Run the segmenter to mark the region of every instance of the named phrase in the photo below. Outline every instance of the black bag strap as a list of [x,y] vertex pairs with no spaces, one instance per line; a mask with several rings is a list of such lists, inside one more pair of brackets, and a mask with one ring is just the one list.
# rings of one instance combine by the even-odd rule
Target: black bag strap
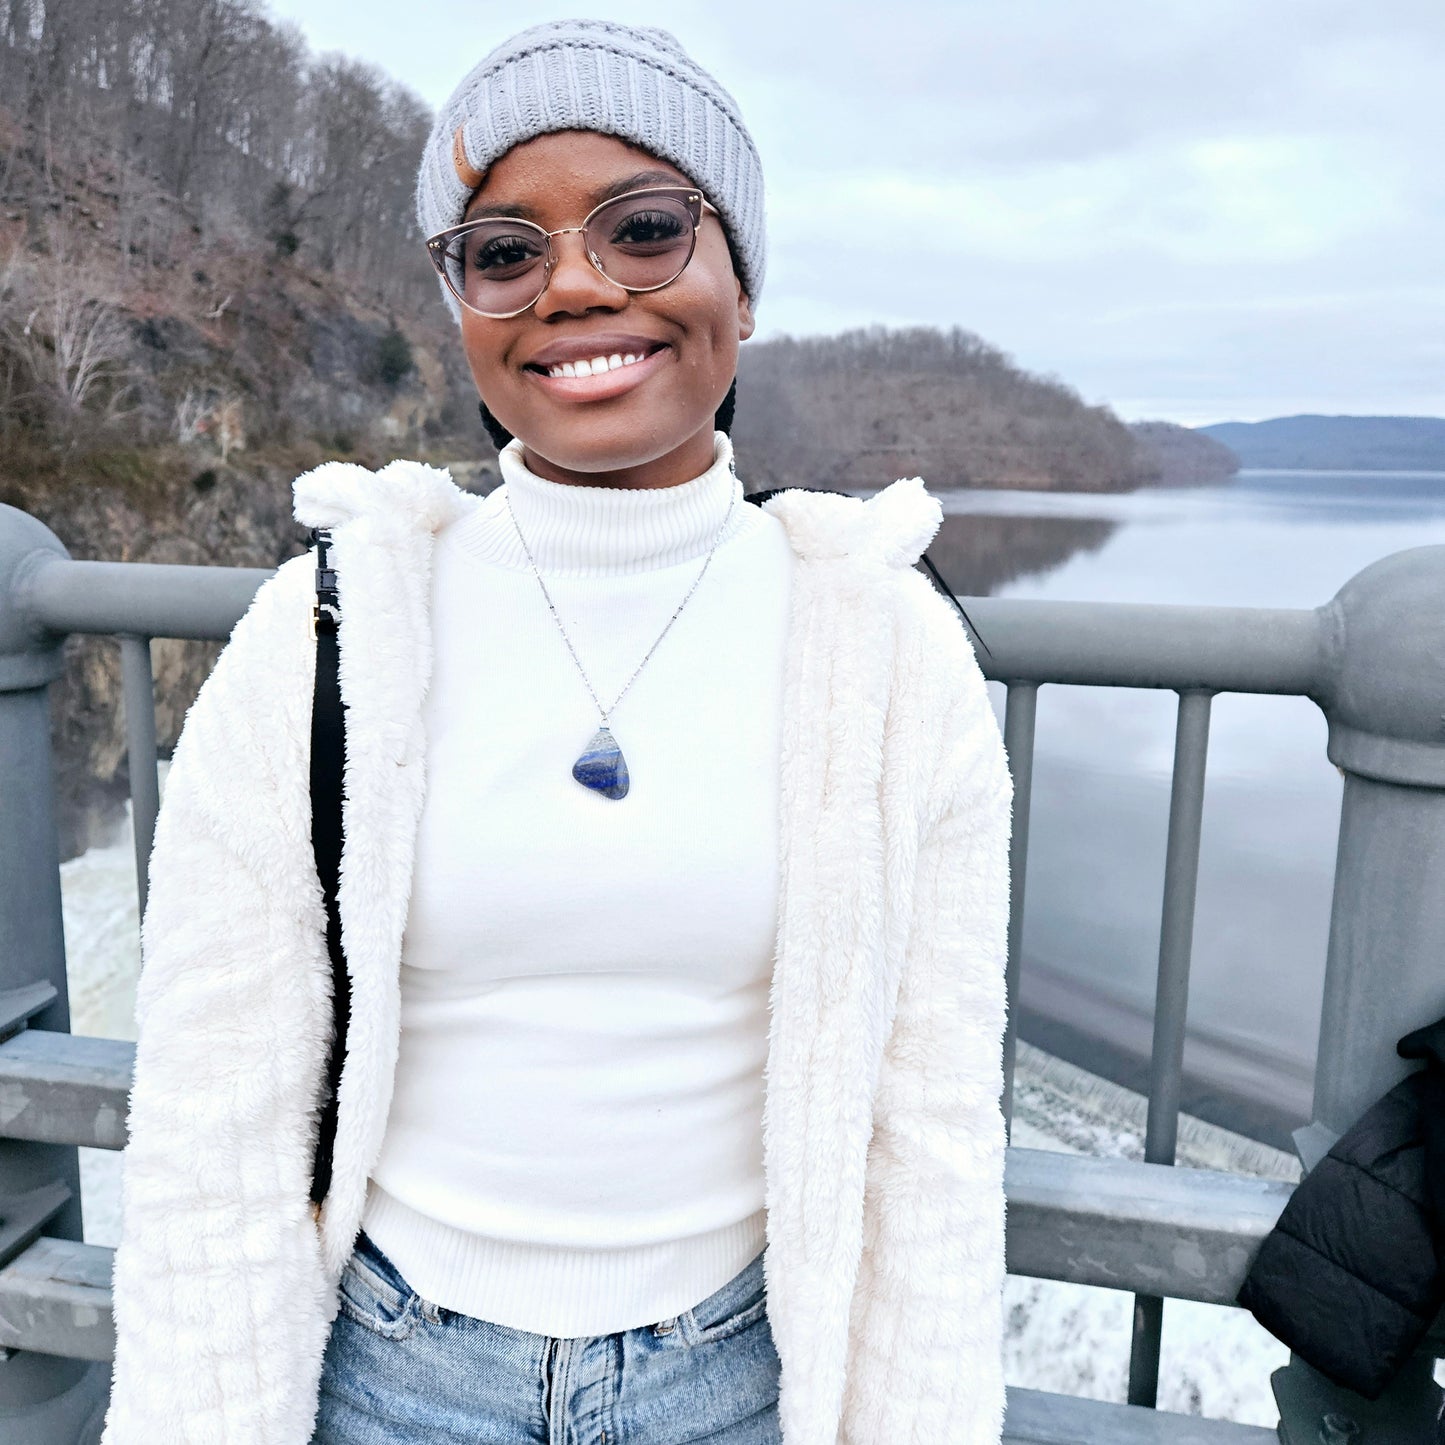
[[351,986],[343,952],[337,896],[342,845],[342,785],[345,756],[345,725],[339,678],[339,600],[334,569],[328,566],[329,530],[312,528],[311,538],[317,549],[316,597],[311,621],[317,649],[312,715],[310,769],[313,850],[327,915],[326,940],[332,968],[334,1029],[325,1077],[325,1087],[310,1198],[318,1207],[330,1188],[339,1103],[338,1094],[351,1009]]

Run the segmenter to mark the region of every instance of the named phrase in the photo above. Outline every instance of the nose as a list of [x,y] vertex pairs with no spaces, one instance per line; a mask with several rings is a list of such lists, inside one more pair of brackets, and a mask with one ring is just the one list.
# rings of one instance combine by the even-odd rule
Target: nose
[[626,289],[604,276],[592,263],[587,254],[583,236],[577,231],[568,231],[551,238],[553,267],[543,292],[534,305],[534,312],[541,320],[553,315],[583,314],[592,309],[618,310],[626,305],[629,295]]

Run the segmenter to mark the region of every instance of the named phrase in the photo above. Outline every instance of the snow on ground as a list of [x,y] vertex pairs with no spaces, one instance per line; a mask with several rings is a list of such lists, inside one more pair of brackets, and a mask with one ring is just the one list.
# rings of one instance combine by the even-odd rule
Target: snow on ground
[[[1011,1276],[1006,1283],[1005,1375],[1010,1384],[1123,1402],[1126,1394],[1133,1295],[1124,1292]],[[73,1029],[77,1034],[134,1039],[133,1003],[140,962],[133,839],[129,808],[115,840],[63,865],[62,882]],[[1270,1426],[1277,1421],[1268,1377],[1288,1360],[1288,1352],[1242,1310],[1173,1300],[1165,1302],[1158,1405],[1165,1409]],[[1018,1050],[1012,1142],[1018,1146],[1105,1157],[1143,1159],[1145,1100],[1021,1043]],[[1187,1117],[1181,1120],[1178,1163],[1293,1180],[1300,1174],[1293,1157]],[[119,1153],[80,1149],[86,1242],[113,1247],[119,1236]]]
[[[140,970],[139,913],[131,808],[127,801],[123,820],[114,838],[61,865],[62,900],[72,1031],[77,1034],[134,1041],[134,991]],[[85,1242],[113,1248],[119,1238],[120,1155],[118,1151],[79,1148]],[[169,764],[160,763],[162,780]]]
[[[1005,1289],[1005,1373],[1008,1384],[1120,1402],[1126,1402],[1133,1302],[1131,1293],[1009,1275]],[[1288,1351],[1241,1309],[1168,1299],[1164,1304],[1158,1403],[1161,1409],[1272,1427],[1279,1421],[1268,1379],[1272,1371],[1288,1363]],[[1019,1042],[1011,1141],[1015,1146],[1142,1161],[1146,1100]],[[1179,1164],[1297,1181],[1301,1172],[1294,1157],[1183,1115],[1177,1157]]]

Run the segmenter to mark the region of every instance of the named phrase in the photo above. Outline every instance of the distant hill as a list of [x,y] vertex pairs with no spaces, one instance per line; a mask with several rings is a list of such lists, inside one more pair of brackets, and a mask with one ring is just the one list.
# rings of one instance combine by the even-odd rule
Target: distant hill
[[1295,415],[1253,423],[1225,422],[1196,429],[1228,446],[1238,455],[1243,467],[1336,470],[1445,470],[1445,418],[1420,417]]

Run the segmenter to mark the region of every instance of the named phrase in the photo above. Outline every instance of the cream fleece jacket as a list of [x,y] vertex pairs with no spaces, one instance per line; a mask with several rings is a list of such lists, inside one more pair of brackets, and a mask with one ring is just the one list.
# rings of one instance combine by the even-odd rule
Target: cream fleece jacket
[[[941,523],[941,507],[917,478],[896,482],[868,500],[791,489],[766,502],[794,551],[780,753],[779,899],[763,1114],[768,1315],[781,1364],[779,1411],[784,1445],[998,1445],[1003,1421],[1004,1125],[1001,1110],[1011,782],[986,687],[958,614],[913,565]],[[113,1282],[116,1352],[104,1445],[306,1445],[313,1429],[323,1354],[388,1113],[398,1046],[400,954],[426,777],[423,709],[433,658],[429,602],[435,536],[472,502],[442,471],[402,460],[377,471],[330,463],[296,480],[296,519],[332,529],[341,606],[340,665],[349,726],[340,907],[353,999],[331,1191],[315,1218],[308,1192],[331,1014],[323,903],[311,856],[308,777],[314,559],[298,556],[262,584],[186,718],[157,822],[137,1000],[138,1035]]]

